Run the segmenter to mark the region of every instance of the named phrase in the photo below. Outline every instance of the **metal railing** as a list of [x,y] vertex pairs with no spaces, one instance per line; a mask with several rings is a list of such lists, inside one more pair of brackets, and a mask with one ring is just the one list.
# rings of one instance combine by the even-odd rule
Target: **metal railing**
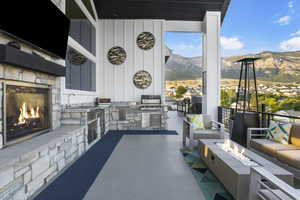
[[[295,123],[299,123],[300,121],[300,117],[296,116],[291,116],[278,114],[266,112],[264,111],[265,106],[262,106],[262,111],[260,112],[254,111],[250,111],[250,112],[259,114],[260,126],[262,128],[270,127],[269,126],[271,120],[275,121],[288,122]],[[234,117],[234,115],[236,111],[234,108],[222,107],[218,107],[218,122],[223,123],[227,129],[230,129],[231,124]],[[240,111],[242,110],[237,110]]]
[[184,101],[178,101],[177,104],[177,112],[179,112],[183,114],[183,115],[190,114],[201,114],[202,112],[202,104],[200,103],[192,103]]
[[178,101],[177,104],[177,112],[179,112],[185,114],[188,112],[189,103],[187,103],[183,101]]

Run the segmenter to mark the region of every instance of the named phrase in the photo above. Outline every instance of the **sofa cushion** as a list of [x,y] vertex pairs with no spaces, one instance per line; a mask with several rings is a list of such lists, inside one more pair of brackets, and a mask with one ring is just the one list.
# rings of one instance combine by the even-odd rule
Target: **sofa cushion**
[[211,116],[206,114],[202,114],[203,117],[203,121],[205,129],[211,129],[212,127],[212,123]]
[[292,145],[287,145],[281,144],[271,140],[265,139],[253,139],[252,141],[251,139],[250,146],[253,148],[257,150],[272,156],[276,156],[277,155],[277,151],[284,150],[300,150],[300,148],[296,146]]
[[210,129],[206,130],[200,130],[194,131],[194,139],[222,139],[223,137],[223,135],[219,132],[221,131],[213,129]]
[[300,125],[297,124],[297,125],[294,124],[291,129],[290,134],[290,143],[296,146],[300,147]]
[[279,160],[300,170],[300,150],[280,150],[282,151],[277,151],[277,157]]
[[193,128],[193,130],[201,130],[205,129],[204,123],[203,116],[198,114],[189,114],[188,116],[187,114],[187,119],[191,124]]
[[273,140],[282,144],[289,144],[289,137],[290,131],[292,127],[292,124],[290,123],[277,123],[273,121],[271,121],[268,134],[267,133],[267,138]]

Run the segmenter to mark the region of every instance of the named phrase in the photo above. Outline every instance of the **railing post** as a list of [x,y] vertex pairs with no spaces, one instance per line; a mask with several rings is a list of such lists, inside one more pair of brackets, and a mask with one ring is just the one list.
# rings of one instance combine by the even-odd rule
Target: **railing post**
[[261,127],[265,128],[266,126],[267,128],[267,124],[266,113],[265,115],[266,111],[266,106],[267,105],[263,104],[261,106],[261,114],[262,112],[261,117]]
[[223,123],[223,115],[222,111],[223,111],[222,107],[219,106],[218,109],[218,121],[219,123]]

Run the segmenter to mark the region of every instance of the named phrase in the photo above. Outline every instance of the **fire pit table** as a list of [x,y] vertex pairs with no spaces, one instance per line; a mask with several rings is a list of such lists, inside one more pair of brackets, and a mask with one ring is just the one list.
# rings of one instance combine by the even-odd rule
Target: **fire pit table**
[[199,139],[200,156],[205,163],[208,167],[215,175],[233,197],[238,200],[243,200],[248,199],[249,193],[250,171],[251,166],[260,166],[264,167],[273,174],[281,179],[287,183],[293,186],[294,177],[291,173],[247,149],[230,140],[225,139]]

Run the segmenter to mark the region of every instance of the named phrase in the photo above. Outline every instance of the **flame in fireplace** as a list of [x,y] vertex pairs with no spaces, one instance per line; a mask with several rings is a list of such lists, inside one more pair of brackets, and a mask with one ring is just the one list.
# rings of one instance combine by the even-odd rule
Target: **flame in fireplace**
[[31,119],[37,118],[41,117],[39,115],[39,106],[38,106],[35,108],[31,107],[30,110],[30,112],[28,112],[27,106],[26,102],[24,102],[19,110],[20,110],[20,114],[18,118],[18,124],[25,124],[26,122],[26,120]]

